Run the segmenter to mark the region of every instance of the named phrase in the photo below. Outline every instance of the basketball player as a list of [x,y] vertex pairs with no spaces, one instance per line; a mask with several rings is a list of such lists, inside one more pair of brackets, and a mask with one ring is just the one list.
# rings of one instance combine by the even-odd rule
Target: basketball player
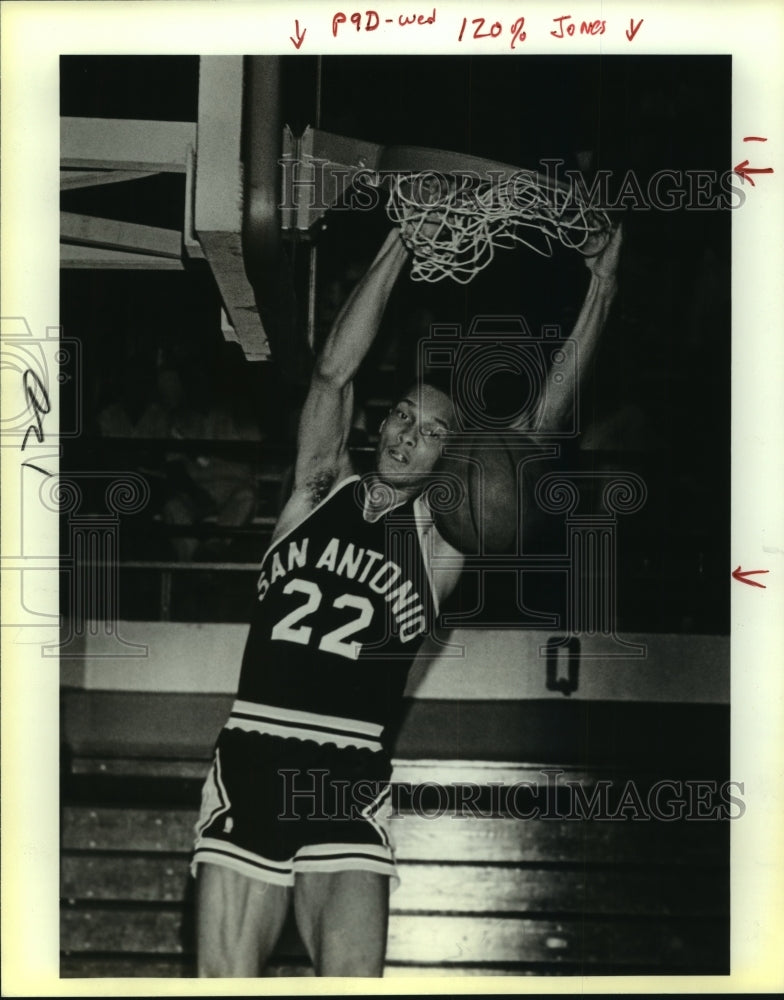
[[[408,669],[442,602],[455,586],[461,570],[459,554],[438,534],[421,493],[456,422],[449,397],[430,385],[415,386],[392,408],[380,428],[375,474],[368,480],[355,475],[347,447],[353,412],[353,379],[376,334],[390,293],[408,255],[397,230],[393,230],[337,317],[315,367],[300,423],[293,492],[282,512],[261,568],[258,596],[243,659],[237,699],[217,743],[212,769],[204,787],[192,867],[197,877],[197,943],[199,976],[258,977],[274,948],[292,900],[298,928],[318,976],[381,976],[386,948],[390,879],[396,879],[392,849],[375,815],[387,794],[391,766],[384,731],[400,709]],[[612,298],[619,234],[604,253],[589,263],[594,274],[574,333],[588,349],[595,342]],[[554,422],[570,397],[565,393],[545,414]]]

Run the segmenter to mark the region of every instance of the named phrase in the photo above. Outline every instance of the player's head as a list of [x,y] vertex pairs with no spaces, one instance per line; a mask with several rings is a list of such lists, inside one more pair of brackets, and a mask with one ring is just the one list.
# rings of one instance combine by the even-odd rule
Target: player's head
[[411,387],[391,408],[380,428],[380,436],[376,454],[376,465],[379,475],[388,475],[398,485],[414,485],[420,477],[431,471],[439,459],[446,436],[456,429],[456,418],[450,397],[443,391],[428,383],[420,383]]

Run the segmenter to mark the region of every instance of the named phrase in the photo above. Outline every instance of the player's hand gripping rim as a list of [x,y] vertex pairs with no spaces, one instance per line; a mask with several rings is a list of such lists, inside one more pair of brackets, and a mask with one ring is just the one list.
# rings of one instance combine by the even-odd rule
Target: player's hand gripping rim
[[611,232],[609,238],[604,245],[590,253],[590,242],[595,241],[599,242],[603,237],[591,237],[586,250],[584,250],[586,265],[593,275],[601,280],[610,281],[615,279],[623,236],[622,223],[618,223]]

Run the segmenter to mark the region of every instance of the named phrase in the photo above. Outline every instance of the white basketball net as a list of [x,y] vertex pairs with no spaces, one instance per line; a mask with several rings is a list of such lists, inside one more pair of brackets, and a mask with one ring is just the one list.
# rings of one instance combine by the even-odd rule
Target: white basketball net
[[[545,257],[553,256],[553,241],[588,255],[599,253],[609,238],[611,223],[606,211],[588,208],[566,187],[546,185],[544,177],[532,172],[519,171],[511,175],[482,180],[477,174],[449,179],[433,173],[390,174],[385,178],[391,187],[386,209],[391,221],[400,227],[403,242],[413,253],[411,276],[417,281],[436,282],[448,276],[460,284],[466,284],[493,260],[495,249],[510,249],[519,243]],[[535,232],[541,235],[538,244],[532,242]]]

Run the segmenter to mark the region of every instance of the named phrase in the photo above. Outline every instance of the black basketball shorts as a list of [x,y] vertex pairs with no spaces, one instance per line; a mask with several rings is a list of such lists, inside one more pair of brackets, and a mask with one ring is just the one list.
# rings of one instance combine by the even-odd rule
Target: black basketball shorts
[[191,868],[195,875],[197,864],[207,862],[228,867],[248,876],[283,886],[293,886],[296,873],[365,870],[392,876],[394,888],[398,881],[391,844],[377,814],[390,796],[391,761],[384,751],[322,744],[312,740],[225,728],[217,740],[212,767],[204,786]]

